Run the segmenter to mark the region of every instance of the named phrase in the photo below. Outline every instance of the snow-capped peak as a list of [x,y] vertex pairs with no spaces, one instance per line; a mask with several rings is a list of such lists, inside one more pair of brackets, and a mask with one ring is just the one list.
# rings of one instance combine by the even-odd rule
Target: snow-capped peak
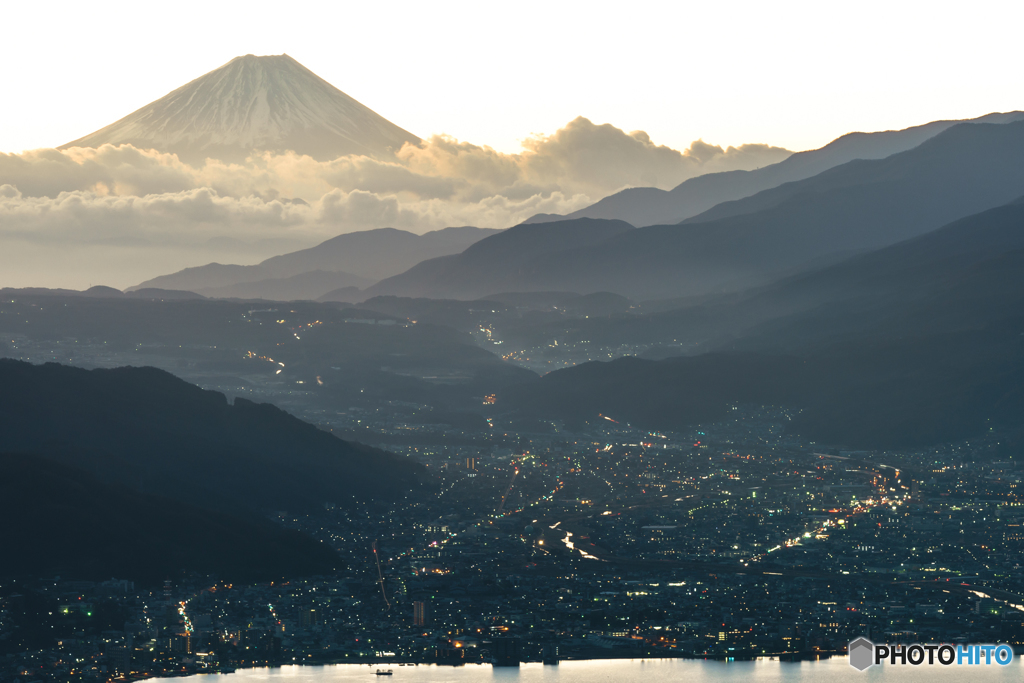
[[237,162],[255,151],[281,152],[290,150],[324,160],[348,154],[362,154],[385,158],[407,142],[417,143],[419,138],[393,124],[317,76],[288,55],[240,56],[112,124],[62,147],[97,147],[103,144],[131,144],[137,147],[176,153],[184,160],[197,163],[208,157]]

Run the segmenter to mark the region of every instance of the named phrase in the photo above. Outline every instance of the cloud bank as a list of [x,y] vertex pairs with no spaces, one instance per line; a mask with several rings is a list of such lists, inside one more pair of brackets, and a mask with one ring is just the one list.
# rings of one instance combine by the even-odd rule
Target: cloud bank
[[[403,147],[392,161],[351,155],[324,162],[292,153],[255,155],[241,165],[209,159],[201,166],[188,165],[174,155],[122,145],[96,148],[44,149],[17,154],[0,154],[0,242],[10,254],[23,247],[34,254],[45,254],[44,245],[59,245],[65,252],[76,245],[113,246],[130,251],[135,262],[148,250],[165,252],[154,260],[162,264],[169,253],[180,253],[186,265],[198,265],[215,257],[254,261],[286,248],[307,246],[344,232],[389,226],[419,233],[454,225],[502,228],[514,225],[537,213],[569,213],[628,186],[651,186],[668,189],[691,177],[710,172],[755,168],[777,162],[791,154],[787,150],[756,144],[724,148],[697,141],[683,152],[654,144],[643,131],[628,133],[608,124],[598,125],[580,116],[552,135],[529,137],[518,154],[506,154],[441,135]],[[95,278],[68,274],[66,264],[59,284],[41,270],[33,282],[4,280],[0,285],[78,285]]]

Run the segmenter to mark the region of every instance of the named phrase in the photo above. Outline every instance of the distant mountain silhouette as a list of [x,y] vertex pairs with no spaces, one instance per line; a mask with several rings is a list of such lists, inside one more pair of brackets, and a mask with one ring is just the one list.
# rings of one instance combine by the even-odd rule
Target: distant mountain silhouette
[[407,143],[419,143],[419,138],[401,129],[312,73],[288,55],[258,56],[240,56],[104,128],[60,147],[98,147],[104,144],[130,144],[138,148],[176,153],[185,162],[200,163],[208,157],[239,162],[258,151],[284,152],[290,150],[323,161],[350,154],[387,157]]
[[171,301],[176,300],[196,300],[206,298],[194,292],[153,288],[145,288],[124,292],[112,287],[97,285],[83,291],[55,288],[57,289],[38,287],[16,288],[0,288],[0,292],[11,294],[71,297],[79,297],[93,299],[133,299]]
[[958,330],[986,325],[1011,315],[1018,303],[1024,304],[1024,274],[1018,275],[1011,268],[1024,254],[1024,202],[1018,201],[964,218],[925,235],[873,252],[855,257],[834,266],[787,279],[757,291],[730,306],[732,320],[746,319],[742,339],[728,344],[730,348],[774,349],[796,352],[838,339],[901,337]]
[[359,288],[355,286],[345,286],[330,291],[316,298],[316,301],[321,302],[353,303],[364,299]]
[[424,261],[402,274],[386,279],[367,289],[366,296],[397,295],[418,297],[472,299],[500,292],[519,291],[535,291],[555,288],[536,286],[522,277],[538,261],[555,260],[578,249],[602,243],[608,239],[635,230],[629,223],[594,219],[579,219],[552,223],[519,225],[480,241],[459,254]]
[[[496,252],[482,268],[469,250],[459,256],[421,264],[407,272],[379,283],[367,293],[473,299],[496,291],[611,291],[637,300],[700,295],[741,290],[790,274],[835,263],[852,254],[881,247],[933,230],[948,222],[1007,202],[1019,195],[1024,184],[1024,120],[1013,124],[958,124],[909,151],[879,160],[853,161],[812,177],[719,206],[682,224],[623,230],[602,240],[556,250],[536,250],[525,257],[510,249],[506,264]],[[579,219],[577,228],[572,221],[523,225],[508,231],[514,234],[530,226],[530,235],[542,235],[545,225],[553,231],[584,234],[598,219]],[[480,243],[498,245],[493,239]]]
[[786,405],[803,410],[793,419],[791,430],[819,442],[875,447],[922,446],[996,432],[1005,436],[1004,444],[1020,444],[1024,411],[1024,202],[1019,201],[962,219],[931,233],[760,290],[737,301],[679,311],[675,324],[678,331],[703,325],[710,336],[715,325],[734,333],[746,318],[761,322],[709,354],[654,361],[626,358],[608,363],[591,363],[545,375],[539,382],[506,392],[504,407],[572,420],[592,420],[600,413],[652,428],[674,428],[723,418],[730,403]]
[[152,299],[159,300],[192,300],[205,298],[203,296],[191,291],[179,290],[172,290],[156,288],[143,288],[124,293],[124,296],[131,298]]
[[[529,219],[528,223],[557,221],[584,217],[623,220],[639,227],[662,224],[674,224],[697,215],[720,203],[740,199],[783,184],[804,179],[856,159],[880,159],[914,148],[928,139],[963,121],[938,121],[901,130],[870,133],[850,133],[839,138],[819,149],[796,153],[781,162],[751,171],[736,171],[708,174],[689,179],[670,191],[653,188],[630,188],[605,198],[588,207],[566,215],[540,214]],[[994,113],[968,121],[979,123],[1006,123],[1024,119],[1024,112]]]
[[123,368],[91,371],[50,363],[41,366],[0,358],[0,431],[5,451],[36,453],[93,473],[99,480],[203,507],[230,510],[302,509],[328,502],[345,503],[353,499],[403,496],[414,487],[420,466],[404,458],[358,444],[345,442],[268,404],[256,404],[238,397],[231,406],[223,394],[198,388],[155,368]]
[[156,288],[193,291],[210,297],[262,298],[279,300],[316,299],[338,288],[351,286],[362,287],[405,270],[424,260],[460,252],[481,239],[502,231],[469,227],[458,227],[432,231],[421,235],[391,228],[376,229],[342,234],[310,248],[270,258],[254,266],[210,264],[151,279],[129,289]]
[[153,586],[167,578],[193,572],[216,575],[232,581],[261,581],[334,572],[343,562],[327,545],[296,532],[281,528],[258,516],[238,517],[131,490],[126,487],[102,482],[86,472],[37,456],[0,454],[0,514],[5,522],[0,527],[0,576],[59,575],[70,578],[100,580],[116,576]]
[[284,301],[305,300],[318,300],[327,293],[343,288],[358,288],[370,285],[374,281],[344,272],[332,272],[320,270],[314,270],[285,278],[269,278],[253,282],[247,282],[203,289],[205,296],[213,298],[263,299]]
[[[1024,249],[1024,199],[1012,203],[972,215],[919,237],[849,259],[833,266],[795,275],[755,289],[656,310],[669,302],[646,302],[631,316],[574,321],[572,334],[601,345],[642,344],[659,345],[658,357],[726,349],[771,350],[798,353],[833,338],[857,339],[861,334],[900,336],[927,330],[952,331],[977,318],[996,319],[1015,289],[1011,281],[1003,288],[972,290],[964,286],[969,272],[974,283],[979,273],[1001,274],[1016,249]],[[928,316],[907,317],[902,309],[940,295],[953,301],[931,307]],[[566,334],[566,321],[559,321],[559,325],[535,331],[540,340]]]

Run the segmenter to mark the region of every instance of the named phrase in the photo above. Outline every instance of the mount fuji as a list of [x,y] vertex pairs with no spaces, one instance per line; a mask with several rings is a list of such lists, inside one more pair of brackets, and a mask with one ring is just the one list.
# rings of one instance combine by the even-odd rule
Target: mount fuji
[[268,56],[242,55],[106,127],[60,147],[98,147],[104,144],[130,144],[136,147],[174,153],[187,163],[200,163],[209,157],[226,161],[242,161],[252,153],[293,151],[323,161],[354,153],[386,159],[406,143],[418,143],[421,139],[387,120],[317,76],[287,54]]

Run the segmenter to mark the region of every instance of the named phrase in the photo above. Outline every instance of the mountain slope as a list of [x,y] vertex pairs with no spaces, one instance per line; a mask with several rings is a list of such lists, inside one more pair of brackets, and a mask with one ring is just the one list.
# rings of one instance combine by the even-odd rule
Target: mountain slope
[[314,270],[285,278],[269,278],[252,282],[247,282],[218,287],[203,289],[204,296],[215,298],[261,299],[283,301],[308,300],[316,300],[328,293],[344,288],[358,288],[370,285],[373,281],[343,272],[331,272],[320,270]]
[[236,58],[104,128],[60,147],[98,147],[104,144],[130,144],[136,147],[175,153],[183,160],[194,164],[210,157],[227,161],[240,161],[256,151],[283,152],[289,150],[324,161],[350,154],[386,157],[406,143],[419,143],[417,137],[391,123],[314,74],[288,55],[260,56],[248,55]]
[[[1024,201],[1020,200],[958,220],[927,234],[826,267],[788,277],[765,286],[695,302],[648,302],[629,315],[575,320],[570,326],[563,320],[530,331],[530,338],[514,341],[529,346],[554,339],[585,339],[601,346],[642,345],[650,347],[644,356],[652,358],[695,353],[709,349],[784,349],[792,353],[829,339],[855,336],[865,330],[866,319],[852,308],[881,312],[900,304],[909,304],[952,284],[966,270],[1017,249],[1024,249]],[[892,334],[907,334],[909,327],[952,328],[979,315],[991,314],[992,308],[1006,305],[1002,298],[986,296],[971,297],[969,306],[935,310],[928,322],[896,316],[883,323]],[[828,324],[817,318],[826,311],[831,312]],[[870,327],[876,331],[881,322]]]
[[508,392],[506,407],[572,419],[593,419],[599,412],[654,428],[680,428],[697,422],[721,419],[732,402],[770,404],[803,410],[792,422],[793,430],[812,440],[869,447],[916,447],[996,432],[1008,444],[1019,443],[1024,412],[1024,214],[1024,203],[1014,202],[955,222],[931,233],[768,288],[729,309],[681,312],[680,331],[718,317],[720,323],[772,311],[775,317],[709,354],[652,361],[627,358],[609,363],[593,363],[551,373],[532,385]]
[[522,274],[535,260],[567,253],[633,231],[634,227],[624,222],[593,219],[579,220],[540,224],[522,224],[477,242],[461,253],[422,262],[406,272],[380,282],[366,290],[366,296],[398,295],[417,297],[472,299],[502,292],[519,291],[542,291],[555,288],[541,287],[523,279]]
[[328,502],[343,503],[354,498],[400,495],[414,488],[419,466],[411,461],[369,447],[343,441],[268,404],[256,404],[238,397],[231,406],[222,393],[203,390],[156,368],[124,368],[91,371],[50,363],[41,366],[0,358],[0,427],[6,451],[36,453],[91,473],[103,482],[128,486],[144,493],[158,495],[201,507],[246,511],[305,508]]
[[171,576],[194,572],[213,574],[235,581],[259,581],[332,572],[343,563],[329,547],[297,532],[283,529],[259,517],[241,518],[108,484],[81,470],[35,456],[0,454],[0,514],[5,521],[0,527],[0,547],[32,551],[0,553],[0,576],[44,575],[96,580],[116,576],[153,585]]
[[[1024,121],[1004,124],[959,124],[913,149],[881,160],[857,160],[802,181],[791,183],[716,208],[680,225],[654,226],[624,231],[605,240],[516,263],[499,282],[490,283],[465,259],[447,261],[442,275],[414,270],[385,282],[402,286],[385,291],[381,282],[371,293],[458,298],[481,295],[481,290],[492,286],[492,291],[610,291],[638,300],[703,295],[747,289],[787,275],[835,263],[854,253],[886,246],[933,230],[949,222],[1014,200],[1024,187],[1024,127]],[[540,231],[547,225],[566,230],[573,220],[552,224],[531,224]],[[465,292],[452,292],[452,282],[467,288]]]
[[432,231],[419,235],[405,231],[389,228],[347,233],[328,240],[312,248],[270,258],[262,262],[277,278],[316,269],[327,270],[342,270],[371,279],[378,280],[403,271],[422,260],[458,253],[485,238],[498,234],[501,230],[464,226]]
[[[316,298],[338,287],[363,286],[404,271],[422,260],[458,253],[480,240],[502,231],[469,227],[458,227],[433,231],[420,235],[392,228],[388,228],[346,233],[330,239],[314,247],[269,258],[254,266],[210,264],[151,279],[129,289],[155,288],[192,291],[209,296],[255,296],[251,294],[239,294],[242,290],[228,289],[234,286],[274,279],[284,279],[318,271],[349,274],[353,280],[327,288],[315,296],[307,296],[298,298]],[[282,290],[264,298],[285,298]]]
[[[605,198],[590,206],[565,216],[545,215],[532,218],[528,222],[547,222],[585,217],[623,220],[639,227],[661,224],[674,224],[695,216],[721,203],[743,198],[786,183],[805,179],[855,159],[881,159],[913,148],[962,121],[938,121],[902,130],[871,133],[849,133],[819,149],[796,153],[781,162],[754,171],[736,171],[708,174],[687,180],[669,192],[655,188],[630,188]],[[991,114],[969,121],[980,123],[1007,123],[1023,119],[1024,112],[1011,112],[1004,114]]]
[[896,338],[931,332],[945,332],[986,325],[1006,317],[1024,303],[1024,279],[1014,271],[1024,255],[1024,201],[1018,201],[961,219],[928,234],[844,261],[834,266],[781,281],[732,306],[731,318],[747,320],[741,340],[728,343],[729,348],[798,352],[840,339],[877,338]]

